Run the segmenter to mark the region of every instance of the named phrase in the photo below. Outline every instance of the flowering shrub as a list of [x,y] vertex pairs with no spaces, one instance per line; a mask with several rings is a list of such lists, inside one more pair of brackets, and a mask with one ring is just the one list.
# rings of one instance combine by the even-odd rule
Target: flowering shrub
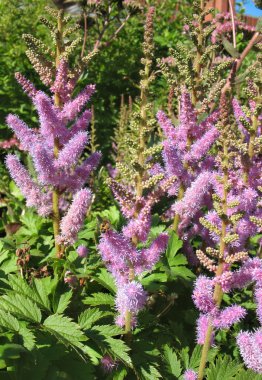
[[[127,1],[119,2],[108,0],[74,4],[77,13],[82,8],[84,24],[83,41],[73,18],[64,12],[67,5],[60,4],[60,9],[47,8],[48,18],[42,17],[41,22],[48,28],[53,45],[49,45],[29,34],[23,36],[28,48],[26,53],[42,83],[39,90],[21,73],[15,73],[16,80],[30,99],[37,113],[37,128],[26,123],[17,114],[9,114],[5,120],[15,137],[0,143],[1,150],[6,153],[4,161],[12,180],[3,175],[2,204],[5,233],[0,242],[1,293],[0,297],[1,371],[12,378],[97,379],[174,379],[197,380],[262,378],[262,293],[261,130],[261,39],[259,27],[249,27],[232,14],[217,14],[203,1],[193,3],[191,17],[185,20],[183,37],[188,39],[184,45],[179,41],[166,57],[161,57],[155,27],[163,2]],[[90,105],[93,96],[101,96],[93,84],[87,83],[90,65],[135,16],[144,17],[144,34],[138,71],[140,79],[135,86],[138,97],[125,104],[126,94],[122,95],[119,119],[115,128],[110,161],[97,148],[96,109]],[[98,32],[96,43],[88,44],[89,22]],[[253,49],[256,53],[247,71],[243,69],[242,63]],[[245,47],[238,43],[238,32],[246,33]],[[112,35],[106,36],[114,22],[119,25]],[[161,97],[157,90],[160,82],[162,87]],[[162,101],[163,90],[168,98]]]

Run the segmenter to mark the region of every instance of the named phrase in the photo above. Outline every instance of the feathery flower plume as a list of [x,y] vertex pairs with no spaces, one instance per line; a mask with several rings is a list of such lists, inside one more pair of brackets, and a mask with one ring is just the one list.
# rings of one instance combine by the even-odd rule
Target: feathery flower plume
[[28,172],[25,168],[19,161],[16,155],[9,154],[6,158],[6,164],[14,181],[20,189],[22,193],[26,199],[27,207],[36,207],[40,215],[46,216],[51,212],[52,206],[50,197],[48,193],[43,193],[38,185],[33,181]]
[[84,220],[87,210],[91,203],[92,199],[92,195],[90,190],[86,189],[81,189],[74,195],[72,203],[68,210],[66,215],[62,218],[60,226],[61,233],[58,238],[60,242],[62,242],[66,245],[70,245],[74,244],[77,238],[77,235],[83,224]]

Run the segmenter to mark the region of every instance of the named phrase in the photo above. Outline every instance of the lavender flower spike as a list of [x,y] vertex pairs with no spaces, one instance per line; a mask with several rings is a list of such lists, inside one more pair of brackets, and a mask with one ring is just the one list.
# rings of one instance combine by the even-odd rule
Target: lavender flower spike
[[196,180],[192,183],[191,187],[186,190],[184,197],[181,201],[176,202],[174,209],[176,213],[183,217],[184,216],[188,218],[192,218],[199,209],[205,195],[208,191],[212,184],[213,174],[207,171],[200,174]]
[[119,310],[120,317],[117,321],[124,320],[124,319],[127,312],[131,312],[133,314],[134,318],[138,312],[145,306],[147,295],[143,288],[141,284],[135,281],[131,281],[118,287],[116,299],[116,305],[118,312]]
[[87,138],[87,133],[83,132],[79,132],[79,133],[70,139],[69,141],[60,152],[58,158],[56,162],[56,166],[59,168],[69,168],[72,166],[77,164],[77,161],[85,147],[87,143],[88,137]]
[[65,244],[74,244],[77,238],[77,235],[84,221],[86,213],[88,208],[91,203],[92,198],[92,194],[90,190],[86,189],[80,189],[75,195],[72,203],[66,215],[62,218],[60,227],[61,233],[58,238],[59,242],[63,242]]
[[71,100],[66,103],[65,104],[61,113],[62,119],[65,121],[69,121],[75,119],[77,115],[81,112],[86,103],[87,103],[94,92],[95,90],[95,86],[93,85],[88,85],[75,99]]
[[246,366],[251,369],[258,373],[262,374],[262,330],[258,330],[252,333],[248,332],[242,332],[238,335],[237,339],[237,343],[240,349],[240,352]]
[[26,150],[30,151],[33,145],[37,142],[38,138],[36,133],[31,129],[21,120],[15,115],[11,114],[9,114],[6,119],[8,125],[13,131],[16,135],[19,140],[20,140],[22,147]]
[[9,154],[6,159],[6,164],[14,181],[20,189],[27,201],[27,207],[36,207],[41,215],[46,216],[51,213],[51,202],[48,194],[42,193],[39,187],[31,178],[28,172],[20,162],[16,155]]

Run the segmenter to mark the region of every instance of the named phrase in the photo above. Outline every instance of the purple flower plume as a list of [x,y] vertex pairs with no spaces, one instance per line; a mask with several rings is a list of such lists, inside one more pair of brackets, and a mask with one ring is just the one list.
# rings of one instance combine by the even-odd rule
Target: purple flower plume
[[145,306],[147,295],[143,288],[141,284],[135,281],[132,281],[118,286],[116,298],[116,307],[119,313],[118,323],[121,325],[121,321],[124,321],[127,312],[131,312],[134,316]]
[[217,316],[213,319],[212,323],[215,328],[223,329],[227,329],[231,327],[233,324],[237,323],[243,318],[244,318],[246,314],[246,310],[242,307],[237,305],[232,305],[219,312]]
[[237,337],[237,343],[239,347],[241,355],[247,368],[251,369],[256,372],[262,375],[262,331],[261,329],[254,332],[241,332]]
[[89,206],[90,206],[92,199],[92,194],[90,190],[86,189],[81,189],[75,194],[71,205],[68,210],[67,214],[62,218],[60,227],[61,233],[58,239],[61,242],[65,244],[70,244],[70,245],[74,244],[77,238],[77,235],[82,226]]
[[199,139],[191,146],[190,150],[184,157],[185,160],[194,162],[195,161],[199,161],[209,150],[217,138],[219,134],[218,130],[214,127],[213,127],[209,130]]
[[26,151],[31,151],[32,146],[38,141],[38,136],[36,132],[31,129],[21,120],[15,115],[9,114],[6,119],[8,125],[14,132],[19,140],[21,141],[23,149],[28,150]]
[[170,120],[163,111],[158,111],[157,116],[158,121],[167,139],[172,141],[175,140],[176,136],[176,131]]
[[37,91],[33,84],[22,75],[22,74],[18,72],[14,74],[17,81],[21,86],[25,93],[33,99],[34,99],[35,95],[36,97]]
[[48,193],[43,193],[37,183],[33,181],[28,172],[25,168],[19,161],[16,155],[9,154],[6,158],[6,164],[14,181],[20,189],[22,193],[26,199],[27,206],[32,208],[32,206],[37,208],[40,215],[46,216],[51,212],[52,206],[50,197]]
[[[206,336],[209,324],[210,318],[207,314],[200,314],[200,315],[197,321],[197,344],[203,345],[205,341]],[[214,343],[214,332],[212,332],[211,344],[213,345]]]
[[39,91],[35,97],[34,102],[37,109],[39,115],[40,125],[40,131],[43,137],[50,141],[53,141],[53,138],[62,136],[66,133],[66,129],[63,125],[60,119],[59,120],[58,112],[53,105],[51,99],[43,92]]
[[56,167],[59,168],[69,168],[72,166],[77,164],[77,161],[84,149],[87,143],[88,139],[87,133],[85,132],[80,132],[73,137],[72,137],[59,153],[58,158],[56,161]]
[[163,233],[162,233],[153,241],[149,248],[143,249],[141,253],[141,257],[144,264],[145,269],[151,270],[154,265],[159,261],[160,257],[160,256],[165,250],[167,246],[169,238],[167,234]]
[[95,90],[95,86],[93,85],[89,85],[79,94],[78,94],[76,98],[65,103],[63,108],[61,112],[61,116],[64,121],[67,121],[74,120],[77,116],[82,110],[85,105],[89,100]]
[[200,275],[196,280],[192,298],[196,307],[202,312],[206,313],[210,312],[215,308],[215,304],[213,299],[214,281],[211,279],[203,275]]
[[181,201],[176,202],[174,209],[176,213],[178,213],[181,217],[186,218],[192,218],[197,212],[202,205],[204,197],[209,190],[212,184],[213,173],[207,172],[200,173],[196,180],[192,183],[191,187],[187,189],[183,198]]

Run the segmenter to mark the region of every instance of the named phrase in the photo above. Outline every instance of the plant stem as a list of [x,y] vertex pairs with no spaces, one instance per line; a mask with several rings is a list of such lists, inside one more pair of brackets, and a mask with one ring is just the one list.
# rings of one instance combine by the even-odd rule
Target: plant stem
[[[59,189],[56,187],[54,187],[52,196],[53,208],[53,227],[55,242],[55,247],[56,255],[60,258],[61,250],[61,245],[55,240],[59,234],[60,228],[60,223],[59,200]],[[64,12],[60,11],[58,16],[57,23],[57,28],[56,51],[56,61],[55,59],[56,68],[58,68],[60,61],[60,57],[63,50],[63,13]],[[55,137],[54,142],[54,155],[57,159],[59,152],[59,139]],[[55,93],[54,98],[55,107],[56,106],[60,108],[62,107],[62,103],[58,93]]]

